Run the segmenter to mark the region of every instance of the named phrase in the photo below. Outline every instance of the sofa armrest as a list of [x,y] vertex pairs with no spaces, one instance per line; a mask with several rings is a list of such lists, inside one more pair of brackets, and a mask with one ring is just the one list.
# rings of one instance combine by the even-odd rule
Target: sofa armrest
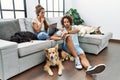
[[113,34],[114,33],[109,32],[105,33],[104,39],[107,35],[108,36],[108,40],[110,40],[112,38]]
[[80,36],[78,37],[81,48],[86,52],[89,53],[97,54],[96,55],[106,47],[107,47],[108,44],[110,39],[111,39],[113,35],[111,32],[107,32],[105,33],[103,34],[105,35],[100,35],[92,34],[94,35],[87,34],[83,37]]
[[0,78],[5,80],[6,79],[7,79],[13,76],[14,75],[18,74],[19,70],[18,59],[17,44],[18,43],[3,40],[0,39],[0,76],[1,74]]
[[[15,48],[16,47],[17,49],[17,43],[15,42],[8,41],[0,39],[0,50],[9,49],[9,48],[12,49],[10,48]],[[11,47],[11,46],[12,46],[13,47]]]
[[83,37],[79,35],[79,42],[81,43],[85,43],[94,44],[98,45],[105,41],[109,41],[109,39],[111,39],[113,35],[111,32],[107,32],[105,33],[104,34],[104,35],[95,34],[89,35],[91,34],[87,34],[84,36]]

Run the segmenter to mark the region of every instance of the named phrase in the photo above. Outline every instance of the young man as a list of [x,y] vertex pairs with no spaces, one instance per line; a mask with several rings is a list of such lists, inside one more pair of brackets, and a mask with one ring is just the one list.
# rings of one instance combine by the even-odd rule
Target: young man
[[95,66],[91,66],[89,62],[86,57],[85,53],[84,52],[80,47],[78,40],[78,36],[79,28],[78,30],[76,25],[73,25],[73,21],[71,17],[67,15],[63,16],[65,17],[62,17],[61,23],[64,27],[64,30],[63,31],[59,31],[50,38],[50,39],[55,40],[64,40],[63,50],[67,52],[72,54],[75,58],[75,67],[78,69],[82,69],[82,67],[86,68],[87,69],[86,73],[88,74],[92,74],[99,73],[103,71],[104,71],[105,67],[105,64],[99,64]]

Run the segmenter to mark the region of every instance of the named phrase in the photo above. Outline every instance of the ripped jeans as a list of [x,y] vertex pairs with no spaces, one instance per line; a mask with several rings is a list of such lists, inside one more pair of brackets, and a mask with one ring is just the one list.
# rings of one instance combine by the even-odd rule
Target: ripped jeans
[[49,34],[44,31],[39,31],[41,32],[36,32],[35,34],[38,40],[47,40],[45,39],[50,38]]

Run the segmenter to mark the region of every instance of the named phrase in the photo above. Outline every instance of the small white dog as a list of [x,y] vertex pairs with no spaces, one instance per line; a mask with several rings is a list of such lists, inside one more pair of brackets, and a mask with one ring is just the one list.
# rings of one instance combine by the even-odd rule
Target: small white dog
[[78,25],[78,29],[80,30],[79,33],[81,36],[85,36],[85,34],[102,34],[100,30],[100,27],[89,26],[83,25]]

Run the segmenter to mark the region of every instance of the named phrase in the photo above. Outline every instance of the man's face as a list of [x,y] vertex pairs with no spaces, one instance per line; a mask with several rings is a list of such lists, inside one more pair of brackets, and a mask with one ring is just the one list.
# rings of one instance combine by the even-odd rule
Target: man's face
[[70,27],[70,23],[68,19],[66,18],[64,18],[64,25],[67,29],[68,28]]

